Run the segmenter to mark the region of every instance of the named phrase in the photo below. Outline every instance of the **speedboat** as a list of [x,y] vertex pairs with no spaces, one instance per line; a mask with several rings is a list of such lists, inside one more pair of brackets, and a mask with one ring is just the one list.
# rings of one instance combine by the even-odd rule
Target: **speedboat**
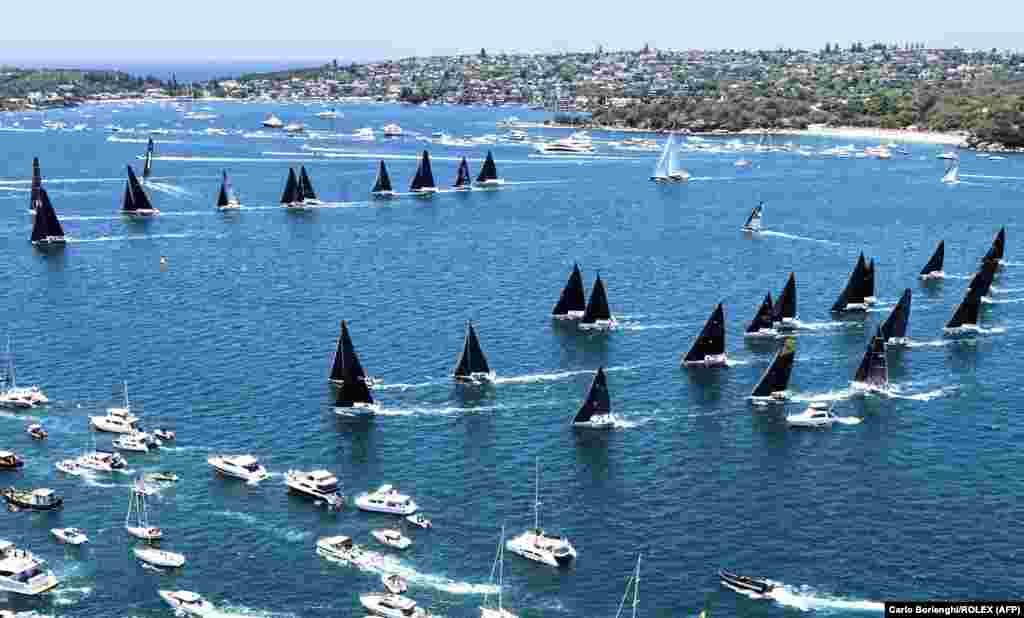
[[123,434],[130,434],[138,431],[138,418],[131,414],[130,409],[124,408],[109,408],[105,416],[94,416],[90,417],[90,422],[91,426],[100,431]]
[[79,529],[75,528],[54,528],[49,531],[59,540],[64,543],[75,546],[84,544],[89,542],[89,540],[85,533]]
[[332,108],[332,109],[319,112],[315,115],[319,118],[324,119],[335,119],[339,117],[338,112]]
[[408,585],[406,581],[396,574],[382,576],[382,583],[389,592],[393,594],[402,594],[408,590]]
[[60,582],[53,573],[46,569],[46,563],[26,550],[18,549],[13,543],[0,539],[0,591],[29,596],[35,596],[46,592],[56,587]]
[[79,467],[102,472],[112,472],[116,470],[127,468],[127,463],[125,459],[117,453],[111,453],[100,451],[94,451],[83,455],[75,460]]
[[42,440],[48,438],[48,432],[39,424],[30,424],[26,429],[26,433],[34,439],[38,440]]
[[153,482],[176,482],[180,479],[177,474],[166,472],[156,472],[146,475],[146,480]]
[[215,455],[208,458],[208,464],[214,467],[219,473],[251,482],[262,481],[270,476],[264,467],[258,463],[257,459],[250,455],[239,455],[235,456],[223,455]]
[[397,137],[403,135],[403,129],[397,124],[392,123],[384,126],[382,130],[386,137]]
[[158,590],[158,595],[172,608],[176,611],[188,616],[204,616],[209,615],[215,612],[214,606],[199,595],[193,592],[187,591],[174,591]]
[[591,143],[577,141],[571,138],[560,139],[553,142],[538,144],[536,147],[539,152],[543,154],[592,154],[594,149]]
[[301,133],[305,131],[305,126],[301,123],[294,122],[288,124],[284,126],[283,130],[288,133],[295,134]]
[[510,551],[527,559],[557,567],[564,567],[571,563],[576,557],[577,553],[567,538],[549,535],[543,529],[535,528],[526,531],[518,536],[507,541],[506,548]]
[[186,562],[185,556],[177,553],[150,547],[137,547],[133,549],[133,553],[137,559],[154,566],[166,568],[181,568]]
[[728,588],[738,592],[752,592],[758,594],[769,594],[773,590],[775,586],[765,578],[742,576],[722,568],[718,571],[721,584]]
[[1,492],[8,504],[18,509],[43,510],[56,510],[62,508],[63,504],[63,498],[57,495],[52,489],[44,488],[40,488],[29,491],[25,490],[19,490],[13,487],[9,487]]
[[362,494],[355,499],[355,503],[358,508],[365,511],[385,513],[406,516],[413,514],[418,510],[418,505],[410,496],[401,494],[390,484],[385,484],[373,492]]
[[399,530],[393,529],[378,529],[370,531],[372,536],[381,543],[397,549],[407,549],[412,543],[411,539],[403,535]]
[[149,436],[141,432],[136,432],[131,434],[123,434],[112,441],[112,446],[116,449],[124,451],[148,453],[150,449],[147,439]]
[[325,502],[330,507],[339,509],[345,500],[338,492],[338,478],[327,470],[315,470],[308,472],[296,470],[289,470],[286,474],[286,484],[290,490]]
[[77,476],[82,474],[84,470],[74,458],[60,461],[55,464],[55,468],[60,472]]
[[789,425],[797,427],[829,427],[835,422],[836,416],[832,411],[832,402],[811,402],[803,412],[796,414],[786,416],[786,420]]
[[22,467],[24,464],[24,459],[10,451],[4,450],[0,450],[0,469],[16,469]]
[[734,162],[734,166],[737,168],[747,168],[752,167],[752,161],[745,159],[740,159]]
[[264,127],[277,129],[283,127],[284,125],[283,121],[282,121],[272,113],[261,123]]
[[388,618],[425,618],[430,615],[417,605],[415,601],[407,597],[394,594],[368,593],[360,596],[360,602],[372,614]]
[[153,431],[153,436],[157,439],[165,442],[169,441],[173,441],[176,439],[176,435],[174,431],[159,428]]
[[316,546],[316,553],[323,557],[351,563],[358,565],[366,552],[360,546],[356,545],[349,536],[340,536],[326,537],[318,539]]
[[432,521],[424,516],[422,513],[416,513],[405,517],[406,521],[414,525],[424,529],[432,528]]

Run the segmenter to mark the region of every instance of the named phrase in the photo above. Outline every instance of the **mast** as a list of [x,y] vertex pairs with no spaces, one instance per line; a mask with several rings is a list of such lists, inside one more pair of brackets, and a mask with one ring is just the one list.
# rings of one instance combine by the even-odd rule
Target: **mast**
[[674,139],[674,135],[670,134],[657,161],[651,177],[656,179],[668,177],[668,165],[669,155]]
[[717,356],[725,353],[725,334],[723,305],[719,303],[705,324],[701,332],[684,358],[684,363],[702,363],[709,356]]
[[589,301],[586,306],[581,322],[587,324],[595,323],[599,320],[610,320],[611,316],[606,293],[605,287],[599,273],[593,286]]
[[604,367],[600,366],[591,384],[584,402],[575,417],[572,423],[585,423],[595,416],[606,416],[611,413],[610,400]]
[[635,576],[634,577],[634,585],[633,608],[632,618],[636,618],[637,614],[639,597],[640,575],[640,569],[641,555],[638,554]]
[[773,317],[774,313],[772,301],[770,293],[766,295],[757,313],[744,332],[753,334],[757,333],[763,329],[771,329],[773,325]]
[[535,515],[535,521],[534,530],[540,532],[539,519],[539,507],[541,503],[539,499],[539,486],[540,472],[539,455],[536,459],[536,469],[535,476],[536,474],[535,489],[535,501],[534,505]]
[[152,172],[152,161],[155,148],[153,138],[149,137],[144,161],[143,176],[143,180],[149,179]]
[[911,307],[912,293],[910,288],[906,288],[899,301],[881,327],[882,338],[884,342],[888,342],[894,339],[902,339],[906,337],[906,332],[910,314]]
[[491,151],[488,151],[485,161],[477,178],[477,182],[484,182],[492,180],[497,180],[498,176],[494,159]]
[[313,188],[309,177],[303,164],[300,168],[299,187],[299,197],[303,200],[316,200],[317,196]]
[[760,229],[763,209],[763,200],[757,206],[753,208],[744,226],[743,227]]
[[585,311],[586,307],[586,301],[584,288],[581,274],[577,263],[574,263],[573,271],[561,293],[560,297],[552,311],[552,315],[566,315],[571,311]]
[[338,338],[334,360],[331,371],[329,375],[329,381],[334,382],[343,382],[345,377],[345,368],[344,347],[343,343],[344,339],[347,334],[347,326],[344,319],[341,324],[342,331]]
[[298,183],[293,168],[290,168],[284,191],[281,198],[281,204],[287,205],[300,201],[302,195],[298,195]]
[[847,306],[852,304],[859,305],[864,303],[864,295],[865,287],[864,282],[867,266],[862,252],[859,256],[855,269],[851,273],[845,287],[831,309],[834,312],[842,312],[846,311]]
[[33,163],[31,189],[30,210],[35,213],[38,209],[40,200],[41,180],[41,176],[40,165],[38,157],[33,157]]
[[1002,227],[995,237],[991,246],[984,258],[984,262],[994,262],[998,264],[999,261],[1003,259],[1005,246],[1005,227]]
[[931,257],[920,273],[922,276],[937,272],[942,272],[944,261],[944,240],[940,240],[939,243]]
[[796,319],[797,309],[797,297],[795,273],[791,272],[786,284],[783,290],[780,294],[778,302],[775,305],[772,320],[775,322],[781,322],[785,319]]
[[498,567],[499,568],[498,575],[498,606],[499,614],[502,614],[503,604],[502,598],[503,576],[503,568],[504,536],[505,528],[503,523],[499,543],[499,553],[498,558],[499,562]]
[[384,160],[380,160],[378,173],[376,181],[371,192],[374,193],[389,192],[393,190],[391,182],[385,164]]
[[751,393],[751,397],[756,397],[760,398],[771,397],[773,393],[782,392],[786,390],[795,359],[796,339],[788,336],[769,367],[762,376],[759,382]]

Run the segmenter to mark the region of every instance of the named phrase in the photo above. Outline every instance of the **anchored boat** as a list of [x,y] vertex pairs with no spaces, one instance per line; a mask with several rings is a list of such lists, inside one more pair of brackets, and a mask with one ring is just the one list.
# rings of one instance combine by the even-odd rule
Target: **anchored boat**
[[506,548],[516,554],[533,561],[557,567],[566,567],[576,558],[577,554],[575,549],[566,537],[561,537],[548,534],[539,525],[539,489],[540,467],[538,458],[536,466],[536,479],[534,509],[534,527],[506,542]]
[[20,490],[10,486],[2,491],[2,495],[8,503],[18,509],[25,509],[45,511],[60,509],[63,505],[63,498],[57,495],[52,489],[46,488],[39,488],[32,490]]
[[149,541],[155,541],[162,538],[162,528],[150,525],[146,497],[148,492],[138,479],[130,492],[129,506],[125,519],[125,529],[132,536],[139,539]]
[[46,592],[58,586],[60,582],[52,572],[46,568],[46,562],[35,556],[27,550],[17,548],[13,543],[0,539],[0,591],[27,596],[35,596]]

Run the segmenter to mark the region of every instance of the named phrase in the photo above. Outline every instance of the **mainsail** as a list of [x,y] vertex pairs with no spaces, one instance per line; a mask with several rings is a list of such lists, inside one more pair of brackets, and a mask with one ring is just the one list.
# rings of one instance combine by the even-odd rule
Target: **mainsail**
[[127,211],[145,211],[152,210],[152,206],[148,197],[130,165],[127,165],[128,174],[124,202],[122,210]]
[[920,274],[923,276],[944,271],[943,270],[944,260],[944,240],[940,240],[938,245],[927,264],[925,265]]
[[373,400],[366,379],[366,374],[359,361],[347,329],[347,323],[343,320],[341,324],[341,334],[330,381],[341,383],[336,403],[337,407],[351,407],[356,403],[372,404]]
[[293,169],[290,167],[288,177],[284,191],[281,198],[281,204],[287,205],[302,201],[302,196],[298,186],[298,182]]
[[867,268],[863,253],[861,253],[856,264],[855,268],[849,277],[845,287],[831,309],[834,312],[841,312],[846,311],[848,305],[863,305],[864,301],[864,297],[866,272]]
[[956,157],[949,163],[941,182],[951,184],[960,183],[960,178],[959,174],[960,164],[959,157]]
[[786,284],[777,301],[774,306],[774,310],[772,318],[773,322],[782,322],[786,319],[795,320],[797,313],[797,295],[796,288],[795,273],[792,271]]
[[486,357],[482,350],[478,338],[471,322],[467,321],[467,330],[464,342],[464,346],[454,371],[455,378],[469,378],[474,374],[480,373],[487,374],[491,371]]
[[611,414],[610,400],[605,372],[602,365],[598,370],[591,384],[585,400],[573,421],[575,423],[585,423],[590,421],[594,416],[605,416]]
[[150,178],[152,171],[152,162],[155,148],[153,140],[151,136],[148,141],[144,162],[143,175],[143,180]]
[[316,200],[317,196],[312,186],[312,184],[303,165],[300,167],[299,186],[299,195],[302,200]]
[[588,302],[585,309],[581,322],[585,324],[590,324],[595,323],[600,320],[611,320],[611,315],[606,293],[605,287],[599,273],[598,273]]
[[393,191],[391,181],[385,165],[384,160],[380,160],[378,173],[376,181],[372,189],[372,193],[378,193],[391,192]]
[[998,268],[998,262],[991,260],[987,260],[982,263],[981,268],[973,277],[969,285],[969,290],[977,293],[980,298],[987,296],[991,288],[996,271]]
[[498,179],[497,169],[491,151],[488,151],[486,158],[476,181],[481,183]]
[[719,303],[705,324],[701,332],[684,358],[684,363],[704,363],[709,356],[719,356],[725,354],[725,337],[724,314],[723,305]]
[[228,206],[230,203],[230,192],[231,192],[226,170],[222,172],[222,183],[217,202],[217,206],[220,207]]
[[424,150],[418,167],[410,188],[413,191],[435,188],[436,187],[432,171],[428,152]]
[[30,209],[32,212],[36,212],[40,204],[40,192],[42,187],[41,182],[41,174],[40,165],[38,157],[33,157],[33,165],[31,186]]
[[1003,259],[1005,246],[1005,227],[1002,227],[995,237],[991,246],[984,258],[984,262],[994,262],[998,264],[999,261]]
[[912,294],[911,289],[907,288],[897,304],[881,327],[881,332],[883,341],[888,342],[905,338],[910,315]]
[[963,300],[957,308],[954,314],[944,328],[951,329],[959,328],[966,325],[977,326],[980,312],[981,294],[972,289],[968,289]]
[[31,239],[32,243],[49,242],[64,242],[64,232],[46,191],[40,187],[39,194],[40,203],[33,224]]
[[573,271],[561,293],[560,298],[552,310],[552,315],[558,316],[567,315],[573,311],[585,311],[586,307],[585,293],[581,274],[577,264],[574,263]]
[[743,226],[745,230],[757,231],[761,229],[762,225],[763,202],[760,202],[751,212],[746,222]]
[[855,382],[862,383],[877,388],[885,388],[888,384],[887,360],[884,340],[879,329],[871,340],[854,378]]
[[670,134],[652,172],[650,178],[653,180],[668,180],[669,166],[670,153],[674,144],[674,135]]
[[863,283],[863,295],[865,299],[874,298],[875,286],[875,264],[873,258],[868,264],[868,265],[864,272]]
[[459,165],[457,178],[454,186],[457,188],[467,187],[471,186],[471,177],[467,159],[463,157]]
[[770,294],[766,294],[765,298],[753,320],[749,324],[745,332],[751,334],[755,334],[763,330],[771,330],[773,327],[773,317],[774,313],[772,299]]
[[759,382],[751,393],[751,397],[765,398],[770,397],[775,393],[780,393],[786,390],[791,373],[795,358],[796,339],[792,337],[787,337],[784,342],[782,347],[777,353],[772,363],[762,376]]
[[679,166],[678,157],[678,149],[675,143],[675,135],[671,133],[668,142],[668,150],[667,173],[671,177],[684,172]]

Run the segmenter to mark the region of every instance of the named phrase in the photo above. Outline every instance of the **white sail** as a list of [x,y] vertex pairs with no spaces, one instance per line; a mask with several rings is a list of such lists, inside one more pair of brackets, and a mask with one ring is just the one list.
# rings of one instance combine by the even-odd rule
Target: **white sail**
[[651,179],[656,180],[667,180],[669,172],[669,162],[674,144],[674,136],[670,134],[669,138],[666,142],[661,154],[651,175]]
[[959,158],[955,158],[951,162],[942,180],[943,183],[952,184],[959,183],[960,181],[959,171],[960,163]]

